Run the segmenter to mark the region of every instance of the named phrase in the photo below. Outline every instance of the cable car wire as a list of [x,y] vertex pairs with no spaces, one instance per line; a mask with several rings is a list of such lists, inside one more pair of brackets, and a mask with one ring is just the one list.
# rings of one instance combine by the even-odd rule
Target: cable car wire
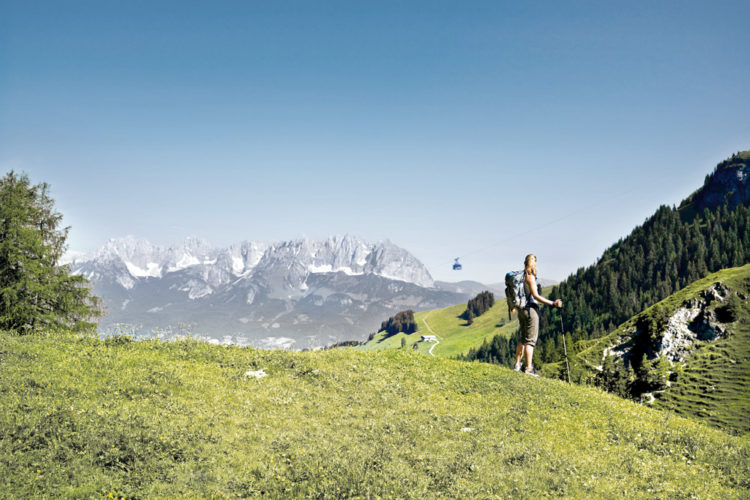
[[[644,190],[642,185],[622,192],[613,196],[606,197],[602,200],[588,204],[565,214],[557,218],[521,232],[515,233],[497,242],[475,250],[470,251],[454,259],[454,270],[456,265],[460,259],[464,259],[469,256],[484,252],[520,237],[532,233],[559,223],[559,222],[579,213],[621,198],[636,191],[640,191]],[[650,180],[650,186],[660,185],[660,181]]]

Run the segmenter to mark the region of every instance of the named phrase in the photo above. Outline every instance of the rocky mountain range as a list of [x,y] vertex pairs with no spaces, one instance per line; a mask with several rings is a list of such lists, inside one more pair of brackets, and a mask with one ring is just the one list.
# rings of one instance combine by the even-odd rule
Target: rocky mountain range
[[163,247],[132,237],[112,239],[91,255],[80,257],[71,263],[71,269],[91,280],[95,293],[103,299],[106,312],[99,326],[102,334],[127,333],[138,337],[192,335],[214,341],[262,347],[315,348],[343,340],[362,339],[377,328],[382,320],[404,309],[422,310],[443,307],[468,300],[475,287],[466,290],[436,285],[426,267],[410,253],[388,241],[369,243],[355,237],[345,236],[319,241],[304,239],[273,243],[245,241],[226,248],[214,248],[203,240],[192,237],[177,245]]

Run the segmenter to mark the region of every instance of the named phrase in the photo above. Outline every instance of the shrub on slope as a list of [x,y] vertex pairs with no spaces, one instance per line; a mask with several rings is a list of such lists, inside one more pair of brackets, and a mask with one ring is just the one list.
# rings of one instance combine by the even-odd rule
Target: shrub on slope
[[464,312],[461,316],[461,318],[466,320],[469,325],[473,323],[473,320],[491,309],[495,301],[494,294],[489,291],[484,291],[468,301],[466,310]]

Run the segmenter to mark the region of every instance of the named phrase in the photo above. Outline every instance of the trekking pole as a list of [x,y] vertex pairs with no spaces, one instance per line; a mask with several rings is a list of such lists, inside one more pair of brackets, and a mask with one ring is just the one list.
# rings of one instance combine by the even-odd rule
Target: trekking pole
[[560,316],[561,327],[563,338],[564,351],[566,364],[567,376],[569,384],[570,385],[571,383],[570,378],[570,374],[568,358],[565,337],[565,332],[563,323],[562,314]]

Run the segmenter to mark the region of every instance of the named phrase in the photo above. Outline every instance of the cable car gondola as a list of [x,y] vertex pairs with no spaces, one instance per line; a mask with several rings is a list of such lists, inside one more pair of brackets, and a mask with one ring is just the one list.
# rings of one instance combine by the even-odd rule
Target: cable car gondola
[[459,262],[459,258],[456,258],[455,257],[453,267],[452,265],[453,270],[460,270],[462,269],[462,265]]

